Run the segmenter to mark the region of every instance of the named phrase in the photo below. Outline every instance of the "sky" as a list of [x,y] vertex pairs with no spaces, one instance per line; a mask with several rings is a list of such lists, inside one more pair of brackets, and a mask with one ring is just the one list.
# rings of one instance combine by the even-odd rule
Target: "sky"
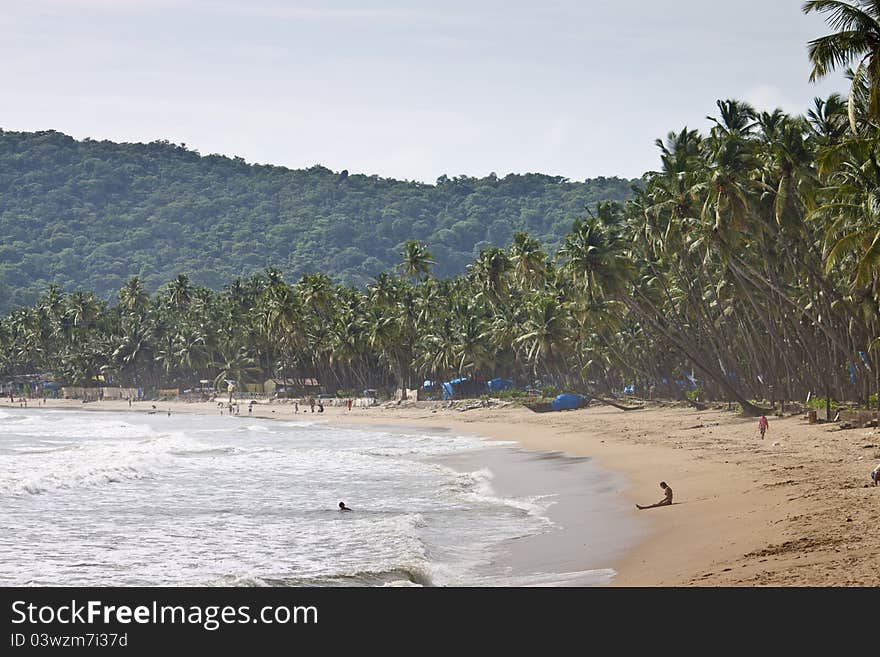
[[810,84],[806,41],[829,32],[821,16],[801,14],[802,0],[503,0],[363,1],[231,0],[0,0],[0,128],[7,130],[57,130],[76,137],[140,143],[163,139],[200,151],[242,157],[249,162],[301,168],[319,164],[338,171],[429,182],[447,176],[540,172],[579,180],[599,176],[637,177],[659,165],[654,140],[682,127],[707,129],[717,99],[739,98],[762,108],[804,113],[815,98],[848,88],[840,74],[819,84]]

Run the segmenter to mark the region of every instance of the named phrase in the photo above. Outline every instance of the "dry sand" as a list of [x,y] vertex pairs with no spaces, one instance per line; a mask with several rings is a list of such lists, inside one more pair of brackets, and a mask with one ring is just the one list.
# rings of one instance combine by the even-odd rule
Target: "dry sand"
[[[880,459],[880,431],[869,429],[839,430],[830,425],[808,425],[804,417],[771,418],[765,441],[761,441],[756,420],[721,409],[702,411],[677,407],[659,407],[630,412],[600,406],[569,412],[537,414],[521,407],[479,408],[461,412],[428,402],[404,407],[389,405],[348,411],[343,407],[327,407],[324,415],[307,415],[309,420],[408,427],[446,427],[495,439],[515,440],[528,449],[591,457],[604,467],[622,473],[632,484],[626,493],[634,503],[654,503],[663,497],[658,481],[665,480],[675,489],[674,505],[641,511],[653,527],[648,538],[613,565],[617,572],[615,586],[760,585],[839,586],[880,586],[880,487],[870,486],[869,472]],[[219,414],[217,403],[154,402],[158,412],[192,412]],[[45,406],[97,410],[129,410],[127,402],[107,401],[85,404],[70,400],[55,400]],[[253,417],[293,419],[292,403],[262,403],[254,406]],[[132,411],[150,411],[153,402],[134,403]],[[247,416],[247,405],[241,404],[241,414]]]

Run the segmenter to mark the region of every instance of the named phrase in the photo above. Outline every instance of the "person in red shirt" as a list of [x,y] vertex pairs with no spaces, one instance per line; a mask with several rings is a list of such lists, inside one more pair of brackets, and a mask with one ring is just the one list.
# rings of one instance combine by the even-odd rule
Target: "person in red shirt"
[[769,426],[769,423],[765,415],[761,414],[758,425],[762,440],[764,439],[765,433]]

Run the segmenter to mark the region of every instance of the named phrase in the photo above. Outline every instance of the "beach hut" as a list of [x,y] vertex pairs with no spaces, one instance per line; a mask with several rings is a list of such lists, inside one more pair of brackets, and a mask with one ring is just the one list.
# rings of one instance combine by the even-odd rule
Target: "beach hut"
[[264,382],[263,387],[266,394],[271,395],[275,394],[284,395],[316,395],[323,392],[323,388],[317,379],[313,378],[291,379],[293,378],[271,378]]

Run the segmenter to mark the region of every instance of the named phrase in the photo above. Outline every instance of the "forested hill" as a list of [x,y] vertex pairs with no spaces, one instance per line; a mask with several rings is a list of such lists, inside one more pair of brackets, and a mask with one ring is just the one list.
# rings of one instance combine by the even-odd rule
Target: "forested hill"
[[630,196],[630,181],[617,178],[600,178],[579,182],[541,174],[476,177],[440,178],[435,185],[335,172],[320,166],[302,170],[248,164],[242,159],[200,153],[165,141],[139,144],[74,139],[56,131],[31,133],[0,131],[0,311],[32,301],[54,280],[67,290],[86,289],[110,298],[129,276],[138,275],[151,290],[184,271],[196,283],[216,288],[237,277],[275,266],[290,278],[309,272],[324,272],[345,283],[362,284],[400,262],[401,243],[409,238],[424,241],[435,256],[438,276],[460,273],[483,247],[508,245],[515,230],[526,230],[552,250],[578,217],[599,200],[622,200]]

